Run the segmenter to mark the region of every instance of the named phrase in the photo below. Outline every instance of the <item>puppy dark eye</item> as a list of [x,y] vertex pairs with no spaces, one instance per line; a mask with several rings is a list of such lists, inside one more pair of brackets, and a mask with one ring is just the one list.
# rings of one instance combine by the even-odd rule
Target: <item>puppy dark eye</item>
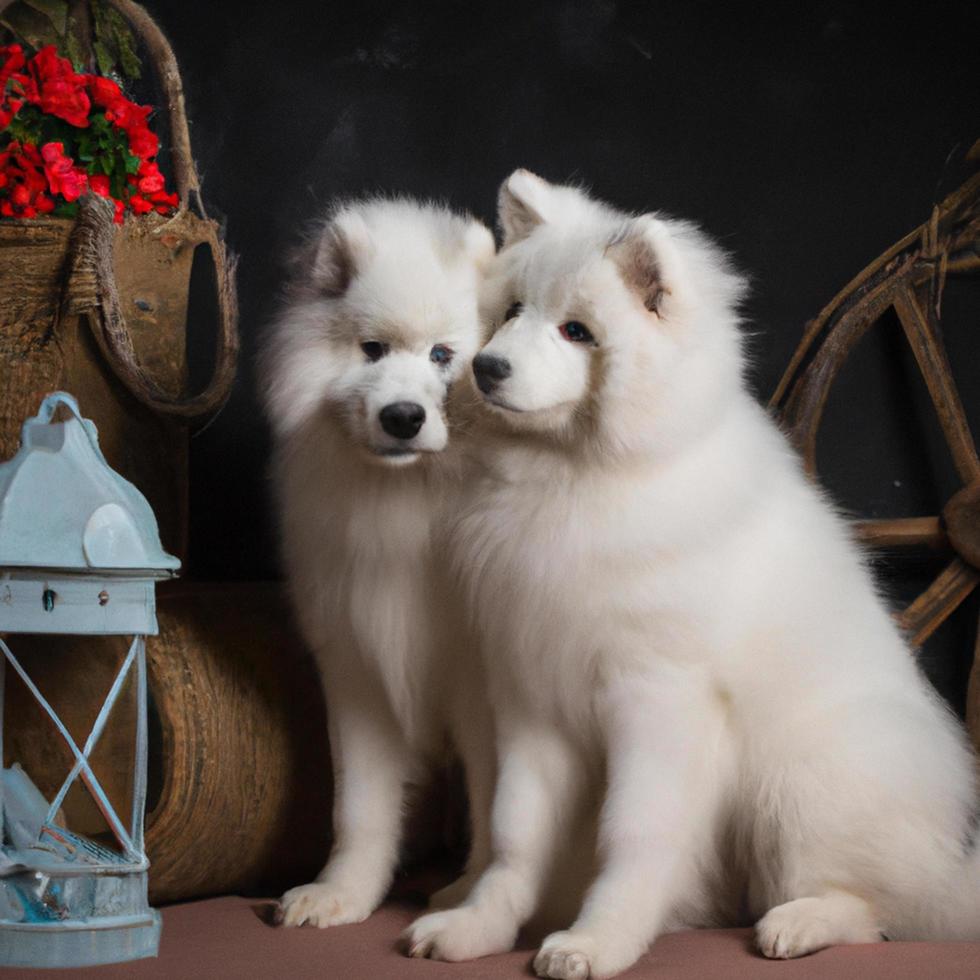
[[594,337],[585,325],[577,321],[570,321],[560,325],[559,330],[562,336],[567,340],[574,343],[594,343]]
[[387,344],[377,341],[368,341],[360,343],[361,349],[370,362],[377,362],[388,353],[389,347]]
[[515,318],[521,314],[523,310],[523,304],[518,301],[513,303],[512,303],[505,313],[504,322],[508,321]]
[[430,360],[435,363],[442,366],[448,365],[451,362],[454,355],[454,351],[446,345],[435,345],[430,352]]

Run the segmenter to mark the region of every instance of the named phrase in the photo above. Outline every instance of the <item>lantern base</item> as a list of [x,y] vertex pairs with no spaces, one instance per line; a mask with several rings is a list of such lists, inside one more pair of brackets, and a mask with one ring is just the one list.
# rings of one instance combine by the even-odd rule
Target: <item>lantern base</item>
[[37,923],[0,921],[0,967],[25,967],[50,968],[100,965],[157,956],[161,927],[160,915],[151,909],[147,914],[135,916],[103,917],[85,920]]

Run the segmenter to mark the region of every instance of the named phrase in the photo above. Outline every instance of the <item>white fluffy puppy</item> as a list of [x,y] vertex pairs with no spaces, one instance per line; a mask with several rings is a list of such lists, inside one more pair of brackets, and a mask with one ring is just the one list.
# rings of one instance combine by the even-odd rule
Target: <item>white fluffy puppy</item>
[[483,636],[499,741],[500,774],[493,812],[493,861],[463,906],[417,919],[406,935],[411,953],[455,960],[507,950],[538,903],[553,866],[573,859],[558,846],[577,807],[600,799],[599,871],[572,926],[547,938],[534,961],[538,975],[557,978],[609,977],[629,966],[662,930],[753,918],[761,951],[771,957],[797,957],[831,944],[905,938],[980,936],[980,866],[971,821],[976,802],[971,755],[957,722],[922,678],[843,522],[806,476],[776,426],[746,391],[736,308],[745,288],[721,251],[692,225],[655,216],[627,217],[580,192],[517,170],[503,185],[499,208],[506,241],[487,284],[486,309],[497,331],[473,363],[476,379],[491,410],[483,435],[488,474],[473,487],[453,544]]
[[447,450],[451,426],[445,403],[450,387],[467,367],[481,340],[476,296],[481,270],[494,255],[493,237],[483,224],[440,207],[401,200],[380,199],[343,204],[331,213],[307,253],[271,335],[266,356],[267,402],[275,437],[274,471],[288,584],[301,628],[320,665],[327,704],[335,782],[334,844],[330,860],[315,882],[288,891],[280,902],[282,924],[327,926],[363,920],[378,906],[390,884],[398,856],[404,788],[445,752],[448,732],[464,759],[471,799],[472,825],[471,876],[486,863],[492,746],[480,673],[438,550],[437,534],[460,474],[459,454]]

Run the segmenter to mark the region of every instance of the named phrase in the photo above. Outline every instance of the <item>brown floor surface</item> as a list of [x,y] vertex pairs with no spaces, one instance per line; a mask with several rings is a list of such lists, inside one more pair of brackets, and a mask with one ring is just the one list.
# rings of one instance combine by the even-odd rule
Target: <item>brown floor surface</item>
[[[363,924],[329,929],[277,929],[268,924],[271,904],[254,899],[225,897],[171,906],[163,910],[164,924],[159,958],[132,963],[66,971],[0,970],[4,978],[133,978],[137,980],[222,980],[234,978],[288,978],[292,980],[386,980],[499,980],[530,977],[531,947],[461,965],[406,959],[395,949],[395,939],[419,911],[419,905],[392,901]],[[752,951],[749,930],[707,930],[663,936],[635,967],[623,975],[624,980],[715,980],[886,980],[980,980],[980,943],[893,943],[833,948],[793,962],[767,962]]]

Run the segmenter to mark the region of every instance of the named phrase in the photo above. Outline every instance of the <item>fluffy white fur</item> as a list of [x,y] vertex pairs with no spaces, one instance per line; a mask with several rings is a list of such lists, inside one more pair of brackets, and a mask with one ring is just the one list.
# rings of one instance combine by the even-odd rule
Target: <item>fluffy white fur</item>
[[[806,476],[773,422],[746,392],[737,311],[744,285],[720,250],[695,227],[655,215],[628,217],[568,188],[517,170],[503,185],[500,202],[505,244],[486,283],[484,311],[497,330],[484,351],[507,361],[510,373],[488,392],[482,437],[485,474],[470,485],[452,547],[481,632],[501,757],[492,821],[493,861],[463,905],[417,919],[406,935],[410,952],[454,961],[504,951],[543,899],[555,871],[590,859],[563,845],[578,814],[598,811],[598,870],[573,923],[545,940],[534,962],[538,975],[557,978],[609,977],[628,967],[661,931],[683,927],[755,920],[759,947],[769,957],[796,957],[831,944],[894,939],[980,937],[980,859],[973,839],[976,798],[971,751],[956,720],[924,681],[842,520]],[[595,342],[568,342],[558,328],[573,319],[587,326]]]
[[[267,403],[275,434],[274,477],[279,506],[285,568],[299,622],[321,668],[327,704],[335,784],[334,845],[329,861],[315,882],[288,891],[281,900],[280,919],[283,924],[327,926],[363,920],[378,906],[389,886],[398,855],[404,788],[445,753],[448,735],[466,762],[472,801],[473,843],[468,878],[442,897],[448,903],[464,891],[487,860],[489,802],[492,785],[492,740],[479,670],[437,542],[446,503],[456,492],[461,462],[452,447],[445,403],[447,392],[468,365],[480,341],[477,293],[480,271],[494,255],[493,237],[483,225],[442,208],[401,200],[375,200],[344,205],[332,212],[299,260],[296,279],[271,334],[266,357]],[[426,418],[415,436],[394,436],[383,428],[379,415],[386,406],[406,402],[422,407]],[[449,363],[433,361],[435,347],[453,351]]]

